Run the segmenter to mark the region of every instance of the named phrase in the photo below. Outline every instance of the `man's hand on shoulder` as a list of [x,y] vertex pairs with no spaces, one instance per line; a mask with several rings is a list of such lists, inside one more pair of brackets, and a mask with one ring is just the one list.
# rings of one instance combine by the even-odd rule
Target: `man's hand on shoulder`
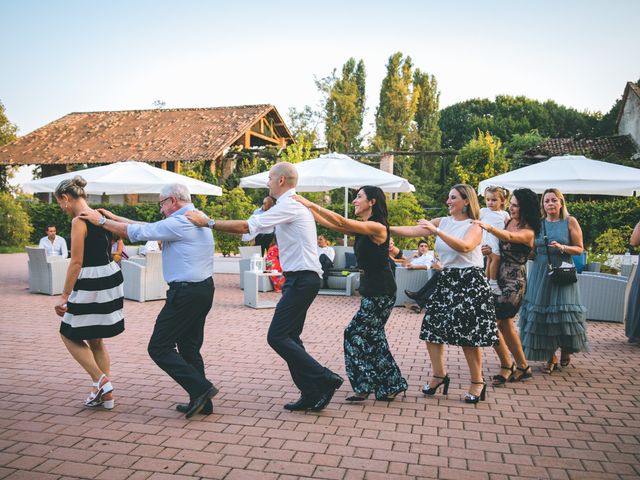
[[83,211],[79,214],[78,218],[89,222],[95,225],[100,225],[103,218],[103,214],[96,210],[89,209]]
[[116,217],[112,212],[108,210],[103,208],[98,208],[97,211],[108,219],[114,220],[117,218]]
[[192,210],[185,213],[185,216],[190,222],[199,227],[208,227],[209,218],[203,212],[196,210]]

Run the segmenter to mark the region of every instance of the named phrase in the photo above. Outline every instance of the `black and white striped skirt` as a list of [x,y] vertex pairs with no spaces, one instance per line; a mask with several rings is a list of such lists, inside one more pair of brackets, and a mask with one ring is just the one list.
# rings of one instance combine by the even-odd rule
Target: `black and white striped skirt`
[[81,340],[114,337],[124,331],[123,303],[123,277],[118,265],[113,261],[106,265],[86,267],[82,267],[77,281],[67,303],[67,310],[61,322],[60,333],[71,340]]

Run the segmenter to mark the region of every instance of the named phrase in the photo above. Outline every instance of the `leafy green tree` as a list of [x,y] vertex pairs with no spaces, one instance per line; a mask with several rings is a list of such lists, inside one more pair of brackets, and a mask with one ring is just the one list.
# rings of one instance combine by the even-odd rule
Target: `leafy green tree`
[[[388,216],[389,224],[397,226],[408,225],[415,225],[418,220],[425,217],[424,212],[416,197],[413,193],[401,193],[396,200],[387,200],[388,212]],[[394,243],[401,249],[415,248],[417,242],[415,238],[399,237],[394,237]]]
[[[18,137],[16,135],[17,131],[17,126],[9,121],[6,115],[4,105],[0,101],[0,146],[4,145],[13,141]],[[13,176],[15,168],[8,165],[0,165],[0,192],[8,191],[9,187],[8,180]]]
[[473,99],[451,105],[441,111],[440,126],[442,133],[442,143],[444,147],[458,149],[474,137],[478,130],[487,131],[509,143],[513,134],[524,134],[536,128],[543,137],[570,137],[580,135],[589,137],[597,134],[597,127],[601,117],[600,113],[580,112],[572,108],[561,106],[550,100],[543,103],[521,96],[497,96],[494,101],[487,99]]
[[309,105],[305,105],[301,110],[291,107],[288,112],[289,120],[289,127],[296,143],[301,141],[310,143],[315,147],[318,140],[318,130],[322,117],[320,113],[312,109]]
[[361,60],[356,63],[355,58],[351,58],[343,65],[341,77],[337,78],[335,69],[330,76],[316,83],[319,89],[325,93],[326,99],[324,106],[325,136],[329,150],[345,152],[359,149],[362,141],[361,133],[364,121],[365,107],[365,92],[366,74],[364,62]]
[[[256,207],[247,196],[242,188],[237,187],[231,190],[224,189],[223,195],[217,203],[210,206],[204,210],[211,218],[223,220],[230,219],[246,219],[251,215]],[[241,237],[237,235],[216,232],[215,238],[216,242],[216,250],[227,256],[233,253],[238,253],[241,243]]]
[[[585,247],[590,252],[594,250],[595,242],[596,238],[608,229],[622,229],[627,226],[634,226],[640,217],[640,198],[636,197],[626,197],[606,200],[569,201],[567,205],[571,215],[575,216],[581,227],[583,234],[583,240]],[[630,239],[627,236],[626,241]]]
[[499,138],[493,136],[488,132],[484,133],[479,131],[477,137],[468,142],[460,151],[455,160],[453,166],[454,176],[456,182],[469,184],[475,188],[481,180],[507,172],[510,168],[510,163],[505,154],[505,151]]
[[9,192],[0,192],[0,247],[21,247],[27,244],[33,229],[28,214],[21,204],[19,200],[15,199]]
[[631,249],[629,242],[633,229],[630,225],[625,225],[618,228],[608,228],[597,237],[594,242],[594,251],[598,253],[615,254],[623,254]]
[[512,135],[511,139],[505,146],[507,153],[512,157],[511,164],[513,169],[524,166],[523,157],[525,152],[547,140],[547,138],[541,135],[538,131],[534,129],[526,133]]
[[397,52],[390,57],[387,66],[387,73],[381,85],[379,104],[375,115],[376,123],[376,134],[373,141],[373,147],[379,151],[390,150],[399,150],[408,147],[408,138],[411,132],[411,127],[415,116],[418,99],[413,87],[413,65],[410,57],[403,58],[402,52]]

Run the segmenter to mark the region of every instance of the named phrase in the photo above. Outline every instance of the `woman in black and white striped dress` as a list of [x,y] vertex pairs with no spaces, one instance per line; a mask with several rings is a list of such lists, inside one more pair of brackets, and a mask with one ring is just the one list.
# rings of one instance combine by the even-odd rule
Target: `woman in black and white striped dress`
[[55,307],[56,313],[63,318],[60,327],[60,332],[63,342],[73,357],[87,372],[92,377],[93,387],[83,405],[89,407],[103,407],[109,409],[114,407],[113,386],[109,379],[110,369],[110,357],[102,339],[118,335],[124,330],[123,305],[123,278],[119,267],[110,257],[111,234],[105,230],[82,220],[78,216],[81,211],[89,209],[84,188],[86,182],[80,175],[62,182],[56,188],[55,197],[62,210],[73,218],[71,224],[71,258],[62,295]]

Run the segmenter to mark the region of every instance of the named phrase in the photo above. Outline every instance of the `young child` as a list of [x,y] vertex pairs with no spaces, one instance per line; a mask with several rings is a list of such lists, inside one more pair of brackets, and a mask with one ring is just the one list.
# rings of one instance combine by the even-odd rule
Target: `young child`
[[[484,196],[487,207],[480,209],[480,220],[500,229],[504,229],[506,223],[510,217],[504,209],[506,203],[508,192],[500,187],[488,187],[484,192]],[[500,264],[500,259],[499,240],[493,235],[483,230],[483,236],[482,243],[491,246],[492,253],[487,256],[486,273],[491,288],[494,294],[500,295],[501,292],[497,282],[497,276]]]

